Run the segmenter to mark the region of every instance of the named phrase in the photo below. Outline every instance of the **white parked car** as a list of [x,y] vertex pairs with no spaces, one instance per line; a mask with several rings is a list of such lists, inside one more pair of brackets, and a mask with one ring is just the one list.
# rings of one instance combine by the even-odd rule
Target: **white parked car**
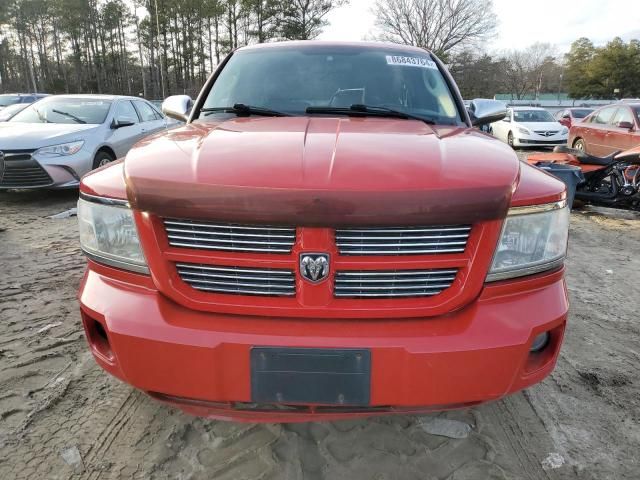
[[514,147],[549,146],[566,145],[569,130],[554,119],[552,115],[543,108],[529,107],[513,107],[507,109],[507,114],[504,119],[492,124],[491,131],[494,136]]

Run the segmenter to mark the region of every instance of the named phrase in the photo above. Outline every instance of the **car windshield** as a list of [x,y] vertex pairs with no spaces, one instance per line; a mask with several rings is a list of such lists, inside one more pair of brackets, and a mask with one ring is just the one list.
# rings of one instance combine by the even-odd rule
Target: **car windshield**
[[19,103],[21,97],[16,95],[0,95],[0,108]]
[[337,47],[315,45],[246,50],[235,53],[219,75],[204,104],[200,118],[223,113],[214,110],[239,104],[277,111],[292,115],[305,115],[308,108],[322,108],[347,109],[353,105],[364,105],[395,110],[442,124],[461,124],[461,119],[454,98],[442,74],[427,52],[401,51],[387,48]]
[[29,104],[14,104],[3,108],[0,112],[0,122],[5,122],[7,121],[19,112],[25,109]]
[[574,118],[584,118],[594,111],[593,109],[575,109],[571,111]]
[[514,120],[517,122],[531,123],[534,122],[555,122],[555,120],[551,114],[545,110],[514,110]]
[[640,120],[640,106],[634,106],[636,107],[632,107],[639,122]]
[[68,124],[101,124],[105,121],[111,105],[111,101],[102,99],[80,98],[56,97],[48,97],[30,106],[12,118],[9,122],[24,123],[45,123]]

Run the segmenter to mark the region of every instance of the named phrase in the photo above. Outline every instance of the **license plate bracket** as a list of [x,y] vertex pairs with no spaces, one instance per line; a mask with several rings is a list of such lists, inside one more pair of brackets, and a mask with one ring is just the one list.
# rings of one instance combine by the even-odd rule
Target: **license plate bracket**
[[364,349],[337,349],[252,347],[251,352],[251,388],[252,402],[259,403],[310,404],[317,405],[369,406],[370,401],[371,351]]

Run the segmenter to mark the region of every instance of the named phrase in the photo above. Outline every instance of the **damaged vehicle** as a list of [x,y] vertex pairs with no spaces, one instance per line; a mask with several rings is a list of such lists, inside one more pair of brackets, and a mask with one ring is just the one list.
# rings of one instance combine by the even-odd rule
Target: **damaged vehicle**
[[81,244],[89,262],[79,293],[82,320],[92,355],[107,372],[161,401],[197,415],[234,421],[288,422],[427,411],[466,407],[497,399],[538,383],[553,370],[562,344],[568,309],[564,272],[569,220],[564,183],[519,160],[510,147],[475,128],[505,117],[504,106],[491,100],[476,101],[472,114],[466,110],[453,79],[439,59],[423,49],[379,43],[284,42],[245,47],[232,52],[209,79],[195,103],[188,96],[169,97],[162,106],[166,114],[187,124],[142,140],[123,159],[84,177],[78,207]]
[[640,212],[640,146],[624,151],[617,151],[605,157],[599,157],[588,154],[582,150],[565,147],[556,147],[553,153],[541,153],[530,155],[527,160],[530,164],[543,168],[552,167],[556,170],[578,168],[582,175],[583,180],[576,185],[575,198],[584,202],[604,206],[629,208]]

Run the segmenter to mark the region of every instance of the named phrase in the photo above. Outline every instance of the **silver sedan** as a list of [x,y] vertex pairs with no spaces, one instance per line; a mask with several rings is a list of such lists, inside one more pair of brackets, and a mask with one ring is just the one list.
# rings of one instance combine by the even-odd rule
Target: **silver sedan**
[[0,189],[19,188],[70,188],[77,187],[82,176],[92,170],[124,156],[132,146],[147,135],[167,128],[167,119],[157,108],[145,100],[133,97],[98,95],[62,95],[48,97],[28,107],[4,123],[0,123]]

